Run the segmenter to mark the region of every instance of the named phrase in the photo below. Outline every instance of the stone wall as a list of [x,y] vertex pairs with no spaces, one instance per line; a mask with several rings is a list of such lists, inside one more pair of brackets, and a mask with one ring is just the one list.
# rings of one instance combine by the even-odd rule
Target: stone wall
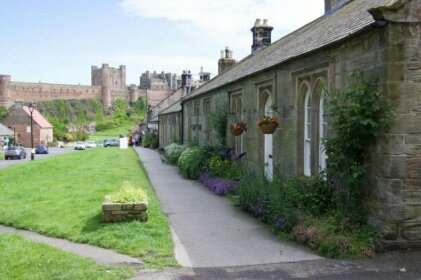
[[168,114],[163,115],[159,115],[159,147],[165,147],[172,143],[176,142],[180,143],[182,137],[181,132],[181,125],[182,121],[181,119],[182,115],[181,110],[180,112],[176,112]]
[[383,229],[385,239],[389,241],[390,245],[421,243],[421,50],[421,2],[413,1],[402,9],[387,9],[376,12],[375,16],[389,20],[386,30],[384,55],[387,68],[387,77],[384,84],[388,95],[388,102],[394,108],[395,114],[394,124],[390,130],[382,134],[373,153],[373,184],[369,190],[366,205],[370,213],[370,223]]
[[118,98],[133,102],[142,94],[139,90],[130,88],[126,86],[126,68],[122,65],[117,69],[109,67],[108,64],[103,64],[101,68],[94,66],[91,69],[91,86],[85,85],[74,85],[58,84],[38,83],[12,82],[10,76],[6,75],[0,75],[0,106],[10,107],[16,101],[22,101],[26,103],[33,101],[47,101],[59,99],[65,100],[96,99],[101,100],[105,108],[111,107],[111,102]]
[[58,99],[68,100],[71,99],[101,99],[101,86],[70,85],[35,83],[11,82],[9,86],[9,90],[11,99],[15,101],[22,101],[26,103],[30,101],[46,101]]
[[108,201],[104,201],[102,205],[102,220],[104,223],[125,221],[134,220],[145,222],[148,220],[148,207],[147,203],[141,202],[143,203],[112,203]]

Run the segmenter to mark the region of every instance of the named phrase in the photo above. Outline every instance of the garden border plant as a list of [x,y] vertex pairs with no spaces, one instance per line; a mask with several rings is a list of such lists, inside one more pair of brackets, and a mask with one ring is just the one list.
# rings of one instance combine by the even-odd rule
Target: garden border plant
[[217,109],[212,110],[210,114],[210,122],[211,126],[217,137],[219,143],[218,144],[222,147],[224,147],[226,143],[226,136],[228,124],[228,113],[227,109],[226,109],[228,105],[224,103],[225,104],[218,104],[216,107]]
[[318,177],[306,178],[276,178],[272,181],[268,181],[263,174],[253,174],[249,180],[240,182],[236,189],[236,201],[237,205],[271,225],[276,232],[284,232],[298,241],[306,244],[325,257],[359,257],[372,255],[377,245],[378,237],[374,229],[366,225],[365,217],[361,202],[363,186],[367,183],[369,178],[366,172],[369,152],[373,147],[379,134],[391,125],[393,113],[388,104],[385,96],[379,87],[375,78],[366,78],[362,72],[354,72],[350,78],[350,82],[348,87],[332,96],[330,100],[325,92],[324,97],[330,101],[326,109],[332,134],[325,142],[328,157],[327,176],[323,171]]
[[379,87],[377,79],[370,77],[366,77],[361,71],[356,71],[351,75],[348,88],[342,91],[338,91],[331,97],[329,102],[326,107],[326,111],[329,117],[329,125],[335,133],[325,141],[326,153],[328,157],[327,173],[330,179],[328,183],[333,183],[336,191],[336,197],[340,210],[342,211],[355,222],[364,222],[364,213],[361,201],[363,186],[368,182],[367,169],[367,162],[369,158],[369,152],[373,147],[379,134],[390,127],[394,114],[391,108],[387,103],[386,96]]

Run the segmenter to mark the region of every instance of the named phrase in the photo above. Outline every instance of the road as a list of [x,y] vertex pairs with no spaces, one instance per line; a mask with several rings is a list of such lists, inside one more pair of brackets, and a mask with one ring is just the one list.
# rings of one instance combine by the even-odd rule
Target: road
[[[4,159],[4,151],[0,151],[0,168],[4,168],[12,165],[21,164],[25,162],[27,162],[31,160],[30,148],[25,148],[27,155],[26,159],[18,160],[17,159],[7,160]],[[45,159],[50,157],[67,153],[74,151],[74,149],[72,148],[50,148],[49,150],[49,154],[36,154],[34,160],[40,160]]]
[[396,280],[421,280],[421,251],[403,251],[398,252],[379,253],[376,257],[372,258],[357,260],[346,260],[324,259],[296,262],[291,262],[251,266],[223,267],[195,268],[187,268],[156,270],[148,270],[138,271],[136,275],[132,280],[200,280],[205,279],[226,280],[266,280],[270,279],[285,280]]

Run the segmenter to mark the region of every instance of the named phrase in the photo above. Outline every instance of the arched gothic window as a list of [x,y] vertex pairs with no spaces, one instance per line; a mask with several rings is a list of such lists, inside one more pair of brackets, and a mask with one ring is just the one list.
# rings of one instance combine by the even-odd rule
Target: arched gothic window
[[306,96],[305,99],[305,103],[304,130],[304,175],[307,176],[311,176],[311,148],[312,132],[311,134],[312,127],[311,122],[312,124],[312,113],[311,115],[312,108],[311,103],[312,105],[312,98],[310,90],[307,88]]

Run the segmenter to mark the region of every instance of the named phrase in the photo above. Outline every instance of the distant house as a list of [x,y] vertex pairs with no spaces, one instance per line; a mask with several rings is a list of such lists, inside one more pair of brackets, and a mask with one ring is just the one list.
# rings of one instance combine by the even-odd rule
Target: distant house
[[11,137],[12,138],[14,134],[13,130],[10,129],[4,125],[0,123],[0,149],[9,142]]
[[[188,70],[184,70],[181,76],[181,80],[180,87],[172,93],[159,101],[150,99],[148,101],[148,108],[147,127],[160,133],[171,130],[172,132],[162,137],[160,135],[160,139],[166,139],[166,144],[169,141],[175,141],[177,142],[181,140],[181,135],[178,135],[180,131],[175,132],[173,126],[177,126],[177,130],[181,130],[181,124],[176,121],[178,117],[174,109],[180,107],[178,111],[181,111],[179,100],[193,92],[197,88],[198,88],[210,80],[211,72],[204,72],[202,67],[199,73],[200,79],[198,80],[193,80],[191,72]],[[165,114],[171,114],[171,116],[164,117],[162,121],[159,115],[165,111]],[[177,102],[179,106],[172,106]],[[161,146],[164,143],[160,142]],[[171,119],[173,121],[167,121]]]
[[[16,138],[16,143],[21,144],[26,147],[31,147],[31,114],[28,107],[17,101],[14,106],[10,110],[3,122],[9,129],[15,126]],[[40,144],[47,144],[53,141],[53,126],[42,116],[38,110],[34,109],[33,114],[33,145],[36,146]]]

